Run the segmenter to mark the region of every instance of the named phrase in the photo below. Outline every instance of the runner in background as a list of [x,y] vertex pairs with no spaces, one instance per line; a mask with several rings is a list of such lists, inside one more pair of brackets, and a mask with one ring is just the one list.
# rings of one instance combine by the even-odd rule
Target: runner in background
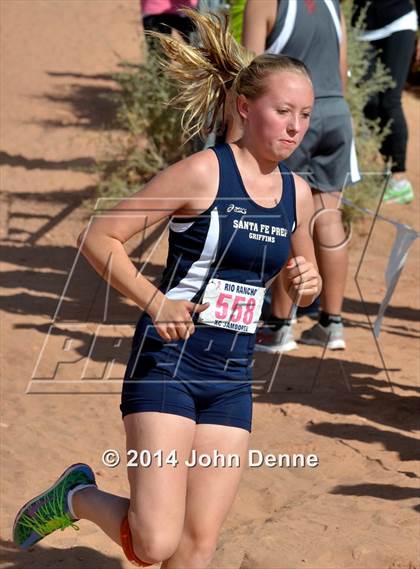
[[[177,30],[186,41],[190,41],[193,30],[193,25],[191,19],[187,16],[179,11],[183,7],[192,9],[198,7],[198,0],[140,0],[140,7],[142,18],[144,31],[154,31],[167,34],[171,33],[171,29]],[[149,37],[145,36],[150,46],[152,43]]]
[[382,93],[377,93],[368,103],[365,108],[365,116],[371,119],[380,119],[380,126],[384,127],[390,122],[390,131],[382,143],[381,152],[386,161],[390,161],[391,177],[386,188],[383,200],[390,203],[404,204],[409,203],[413,200],[414,194],[411,182],[406,178],[406,156],[408,136],[408,131],[401,100],[402,94],[408,75],[415,46],[416,31],[418,27],[418,19],[414,3],[410,0],[354,0],[355,10],[352,21],[357,21],[362,9],[367,8],[366,17],[366,30],[360,37],[360,41],[370,41],[372,48],[372,68],[376,59],[381,60],[390,73],[395,85]]
[[[318,323],[304,332],[299,340],[303,343],[322,346],[326,344],[329,349],[345,349],[345,342],[341,313],[347,274],[348,258],[346,235],[341,218],[340,203],[342,190],[349,184],[355,183],[360,179],[354,145],[350,112],[343,95],[347,75],[345,23],[338,0],[248,0],[245,8],[242,41],[245,47],[257,54],[266,53],[280,53],[299,59],[305,63],[311,74],[315,91],[315,104],[309,129],[301,145],[285,162],[293,171],[298,172],[311,186],[315,206],[314,239],[318,263],[324,284],[321,296],[321,310]],[[289,351],[297,348],[292,325],[292,305],[279,277],[272,285],[271,315],[267,326],[260,335],[256,349],[264,351]],[[228,139],[233,140],[239,132],[231,132]]]

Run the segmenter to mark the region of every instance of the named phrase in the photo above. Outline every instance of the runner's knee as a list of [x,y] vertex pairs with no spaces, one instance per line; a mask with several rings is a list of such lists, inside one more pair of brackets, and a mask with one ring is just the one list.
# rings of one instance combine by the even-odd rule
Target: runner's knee
[[318,244],[325,247],[332,248],[342,245],[347,236],[342,220],[342,212],[339,210],[326,210],[316,218],[314,232],[315,237]]
[[133,537],[133,547],[137,556],[148,563],[159,563],[171,557],[177,549],[177,543],[170,542],[164,532],[161,533],[149,534],[146,537],[134,534]]
[[131,513],[129,516],[133,547],[135,554],[141,559],[149,563],[157,563],[165,560],[172,556],[178,547],[179,539],[179,535],[172,534],[167,528],[150,527],[146,528],[140,522],[135,513]]
[[187,554],[190,559],[194,559],[197,565],[204,565],[210,561],[214,554],[216,549],[218,537],[218,532],[213,535],[211,531],[207,532],[189,532],[183,535],[180,546],[183,549],[185,554]]

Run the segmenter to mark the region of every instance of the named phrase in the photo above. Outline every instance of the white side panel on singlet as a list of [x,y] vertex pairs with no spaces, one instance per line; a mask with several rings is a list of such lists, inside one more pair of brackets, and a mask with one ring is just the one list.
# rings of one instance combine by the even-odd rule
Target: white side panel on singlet
[[325,3],[331,15],[337,34],[339,43],[341,43],[342,38],[342,34],[341,23],[336,10],[332,1],[333,0],[324,0]]
[[217,248],[219,240],[220,229],[219,216],[217,206],[211,211],[209,227],[205,243],[200,258],[192,264],[184,278],[173,288],[166,293],[166,297],[175,300],[191,300],[203,285],[211,265],[215,258],[217,252]]
[[290,0],[288,4],[286,17],[284,26],[279,35],[275,41],[266,51],[266,53],[272,53],[277,54],[281,53],[284,47],[287,43],[293,31],[295,23],[297,10],[297,0]]
[[177,233],[180,233],[185,231],[189,229],[194,223],[194,221],[190,222],[175,222],[171,220],[169,223],[169,229]]

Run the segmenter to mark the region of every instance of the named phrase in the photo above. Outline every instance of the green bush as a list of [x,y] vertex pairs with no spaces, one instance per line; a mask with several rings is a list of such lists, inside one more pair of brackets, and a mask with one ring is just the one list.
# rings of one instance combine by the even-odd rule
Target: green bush
[[235,39],[240,43],[242,38],[243,13],[246,5],[246,0],[230,0],[230,26],[231,32]]
[[174,162],[190,154],[192,150],[191,144],[184,141],[180,124],[181,111],[169,103],[175,94],[174,89],[157,61],[162,57],[157,48],[150,50],[144,62],[137,64],[124,61],[119,64],[121,71],[111,75],[119,87],[119,91],[111,95],[118,108],[115,126],[119,132],[108,136],[102,158],[98,164],[100,179],[97,194],[102,197],[121,197],[131,194],[158,172]]

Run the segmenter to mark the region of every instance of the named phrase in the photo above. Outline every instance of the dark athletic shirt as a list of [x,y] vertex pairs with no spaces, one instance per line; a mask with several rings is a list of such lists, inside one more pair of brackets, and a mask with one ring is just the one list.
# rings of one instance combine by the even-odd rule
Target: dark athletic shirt
[[268,208],[255,203],[248,195],[242,181],[232,150],[228,144],[221,144],[212,149],[216,154],[219,163],[220,181],[217,195],[212,205],[204,212],[193,218],[172,217],[169,227],[169,247],[166,265],[159,288],[169,298],[176,300],[183,299],[198,303],[210,278],[215,278],[242,283],[244,285],[263,287],[277,274],[288,259],[291,235],[296,225],[295,200],[295,188],[293,176],[285,165],[279,163],[283,184],[283,189],[280,201],[275,207]]
[[340,71],[340,40],[341,36],[340,5],[338,0],[284,0],[279,0],[276,19],[272,30],[266,40],[266,51],[270,53],[283,54],[303,61],[310,71],[316,97],[339,97],[343,95]]
[[419,11],[419,0],[414,1],[408,0],[354,0],[355,11],[352,20],[352,24],[354,25],[358,18],[362,8],[369,4],[367,11],[365,26],[366,30],[374,30],[382,28],[412,11],[416,6]]

